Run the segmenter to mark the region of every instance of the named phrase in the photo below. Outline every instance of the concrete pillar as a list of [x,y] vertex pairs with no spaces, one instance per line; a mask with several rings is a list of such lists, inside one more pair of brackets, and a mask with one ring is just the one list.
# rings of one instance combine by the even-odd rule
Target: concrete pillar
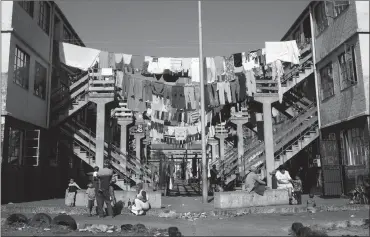
[[106,103],[102,102],[98,102],[96,103],[97,107],[97,111],[96,128],[96,147],[95,156],[96,154],[95,161],[96,165],[101,169],[103,168],[104,160],[104,152],[105,124],[105,107]]
[[[127,127],[131,122],[132,124],[132,119],[128,118],[119,118],[117,121],[117,122],[120,126],[120,151],[124,154],[126,155],[127,153],[127,145],[128,141]],[[126,169],[127,163],[126,162],[121,164],[124,169]]]
[[95,159],[96,167],[97,165],[100,169],[103,168],[104,160],[104,154],[105,132],[105,108],[106,104],[114,100],[114,98],[89,98],[89,100],[95,103],[97,107],[96,131],[96,136]]
[[217,134],[216,136],[219,140],[219,149],[220,159],[223,160],[225,159],[225,139],[227,135]]
[[141,153],[140,155],[141,147],[141,139],[145,137],[145,134],[143,133],[137,133],[133,136],[135,137],[136,147],[135,149],[136,157],[139,161],[141,158]]
[[230,121],[233,123],[237,125],[238,146],[238,160],[239,174],[242,176],[244,176],[245,171],[244,169],[244,165],[242,161],[242,157],[244,154],[244,147],[243,136],[244,138],[243,129],[243,124],[247,123],[248,122],[248,118],[234,118]]
[[274,170],[274,146],[273,133],[272,120],[271,103],[267,102],[263,102],[263,108],[264,130],[264,139],[265,147],[266,167],[266,171],[267,183],[268,187],[272,188],[272,177],[270,173]]
[[120,126],[121,129],[120,134],[120,150],[122,153],[127,154],[127,140],[128,142],[127,135],[127,126],[132,123],[132,119],[128,118],[119,118],[117,121],[117,122]]
[[217,155],[216,148],[217,150],[218,141],[216,139],[212,138],[211,137],[208,141],[208,143],[211,147],[211,153],[212,159],[210,160],[214,161]]

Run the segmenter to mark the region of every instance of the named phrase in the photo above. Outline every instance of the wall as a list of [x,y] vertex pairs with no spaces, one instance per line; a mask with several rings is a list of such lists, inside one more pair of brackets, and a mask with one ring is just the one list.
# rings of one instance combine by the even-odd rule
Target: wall
[[369,79],[369,34],[359,34],[359,39],[360,49],[361,55],[360,53],[362,72],[366,101],[367,105],[366,104],[367,110],[367,114],[369,114],[370,101],[369,88],[370,90]]
[[369,2],[367,1],[356,1],[357,23],[358,21],[358,31],[363,32],[369,32]]
[[[316,35],[315,49],[316,47],[316,62],[318,62],[328,55],[336,48],[340,45],[357,31],[357,27],[356,6],[352,0],[351,3],[347,9],[343,12],[338,17],[334,19],[328,16],[329,26],[325,30],[318,35],[314,34]],[[316,27],[315,24],[314,22],[314,27]],[[315,15],[314,18],[315,23]]]
[[330,56],[321,61],[317,65],[319,87],[321,86],[320,69],[332,61],[333,68],[334,90],[334,95],[322,101],[320,96],[320,101],[321,105],[320,107],[322,128],[329,126],[366,114],[364,113],[369,113],[366,100],[364,86],[364,81],[362,71],[361,51],[360,48],[358,34],[347,42],[350,44],[355,44],[357,77],[358,83],[341,91],[340,83],[338,57],[338,56],[345,51],[343,46],[334,51],[330,55]]

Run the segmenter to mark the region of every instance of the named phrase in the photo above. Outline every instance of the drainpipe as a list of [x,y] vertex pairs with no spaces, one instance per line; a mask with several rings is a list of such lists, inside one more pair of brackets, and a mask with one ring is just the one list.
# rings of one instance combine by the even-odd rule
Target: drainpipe
[[54,28],[55,6],[54,2],[51,2],[51,8],[50,19],[51,17],[50,23],[51,27],[49,27],[50,31],[49,38],[50,36],[49,55],[49,68],[48,73],[47,88],[46,100],[47,102],[47,111],[46,126],[48,130],[50,126],[50,117],[51,110],[50,106],[51,102],[51,87],[53,64],[53,56]]
[[319,85],[316,68],[316,64],[315,39],[315,32],[313,19],[312,10],[312,5],[309,6],[309,11],[310,23],[311,31],[312,43],[311,41],[312,48],[313,66],[313,70],[315,82],[315,87],[317,104],[318,118],[318,122],[320,138],[321,138],[321,119],[320,102]]

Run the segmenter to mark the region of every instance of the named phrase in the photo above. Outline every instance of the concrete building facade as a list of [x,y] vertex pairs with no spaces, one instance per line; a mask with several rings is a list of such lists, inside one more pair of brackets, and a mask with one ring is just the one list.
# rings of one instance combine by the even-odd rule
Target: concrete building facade
[[324,1],[322,2],[314,2],[312,5],[316,60],[316,73],[318,81],[319,100],[321,127],[321,155],[324,172],[324,179],[336,180],[327,184],[325,191],[333,195],[349,192],[357,182],[359,175],[368,175],[369,171],[369,44],[369,2],[361,1]]
[[64,188],[67,178],[63,173],[69,173],[52,163],[55,158],[52,151],[56,146],[49,141],[53,134],[50,124],[51,105],[50,104],[52,92],[60,86],[59,78],[51,75],[56,66],[53,61],[58,51],[54,52],[55,42],[59,43],[60,40],[68,40],[83,45],[81,40],[71,26],[57,5],[51,1],[2,1],[1,4],[2,28],[1,34],[2,42],[2,129],[3,136],[2,143],[3,150],[2,161],[2,180],[12,180],[12,182],[2,182],[2,196],[3,202],[16,202],[29,200],[43,199],[59,195]]

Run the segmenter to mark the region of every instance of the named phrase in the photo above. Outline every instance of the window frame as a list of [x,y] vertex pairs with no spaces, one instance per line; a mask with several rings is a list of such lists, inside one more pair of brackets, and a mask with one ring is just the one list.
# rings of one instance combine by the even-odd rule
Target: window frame
[[68,30],[66,26],[63,26],[63,41],[67,43],[71,43],[72,39],[72,37],[73,37],[71,32]]
[[[321,101],[323,101],[335,95],[335,85],[333,75],[333,65],[331,61],[330,63],[328,63],[323,67],[319,70],[320,78],[321,99]],[[329,90],[326,90],[326,88],[328,83],[323,83],[323,74],[324,70],[328,70],[329,68],[331,71],[331,85],[332,83],[331,90],[332,91],[330,94],[326,95],[324,94]],[[329,73],[327,73],[327,76],[329,76]]]
[[[30,69],[30,55],[17,45],[16,44],[15,49],[13,73],[13,83],[14,83],[23,88],[27,90],[29,89]],[[20,76],[15,72],[22,67],[17,64],[21,62],[25,65],[26,65],[25,70],[21,73],[22,75]],[[26,76],[22,74],[26,74],[23,72],[28,72],[26,73],[27,75]]]
[[51,8],[49,4],[45,1],[39,1],[38,18],[37,23],[44,32],[48,35],[49,35],[50,31],[50,26],[51,12]]
[[[37,61],[35,61],[35,67],[34,84],[34,95],[38,97],[43,100],[47,99],[46,98],[47,82],[47,68],[42,65],[42,64]],[[37,77],[40,76],[42,76],[41,70],[44,70],[44,77],[45,75],[44,84],[44,89],[42,94],[36,90],[36,87],[37,79],[41,79]]]
[[32,19],[34,16],[34,1],[17,1],[19,5],[23,10],[27,12],[27,13]]
[[[14,165],[19,165],[19,166],[23,164],[23,146],[24,132],[22,129],[11,127],[9,127],[8,142],[9,140],[8,147],[8,151],[7,164]],[[11,136],[12,131],[18,131],[19,133],[19,141],[16,142],[17,144],[11,142],[10,139],[12,139],[12,134]],[[12,155],[14,154],[12,153],[17,149],[18,149],[17,160],[19,160],[15,163],[12,163],[11,157],[16,157]]]
[[[328,1],[324,1],[320,2],[315,6],[313,11],[314,13],[315,27],[315,31],[316,37],[318,36],[327,29],[329,25],[329,21],[327,11],[327,6],[326,2]],[[319,13],[317,9],[319,7],[321,8],[320,12],[322,19],[319,25],[318,20],[318,18],[317,20],[318,14],[316,13]],[[322,27],[318,27],[321,26],[322,23]]]
[[[358,83],[357,66],[356,61],[355,46],[346,44],[344,46],[345,51],[338,55],[338,65],[340,80],[340,84],[341,90],[344,90],[348,88],[357,84]],[[343,72],[343,66],[345,69],[345,77],[344,79]],[[351,76],[348,75],[349,72],[351,72]],[[350,54],[350,58],[346,58],[349,56]],[[350,67],[351,65],[352,69],[351,71]]]
[[365,129],[357,127],[354,127],[340,131],[340,135],[341,149],[343,159],[343,163],[347,166],[359,166],[366,165],[366,159],[368,151],[366,150],[365,146],[367,143],[365,135]]
[[[348,9],[351,3],[350,1],[346,1],[348,4],[342,9],[341,10],[338,14],[338,11],[336,9],[338,6],[338,2],[345,2],[343,1],[336,1],[334,0],[333,3],[333,14],[334,18],[337,18],[338,17]],[[342,6],[345,4],[339,4]]]

